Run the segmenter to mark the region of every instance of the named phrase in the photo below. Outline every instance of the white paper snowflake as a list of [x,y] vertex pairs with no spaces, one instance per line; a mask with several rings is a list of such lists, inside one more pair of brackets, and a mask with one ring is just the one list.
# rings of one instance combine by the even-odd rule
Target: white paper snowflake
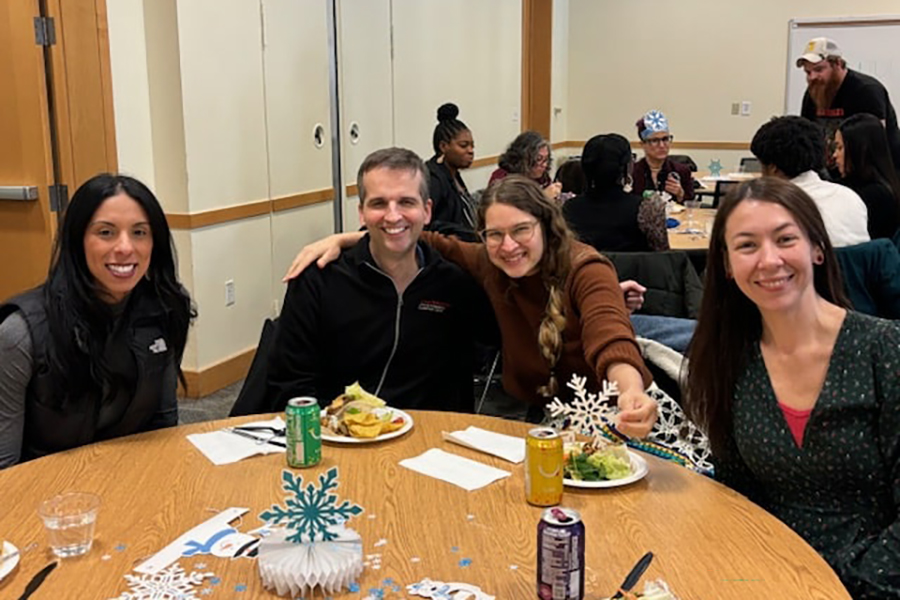
[[213,573],[192,572],[188,574],[176,563],[156,574],[136,576],[128,574],[124,576],[131,589],[112,600],[178,600],[196,598],[196,586],[202,584],[204,579],[214,577]]
[[293,493],[295,497],[285,497],[285,507],[275,505],[259,515],[260,519],[272,525],[284,524],[294,533],[286,540],[297,543],[302,543],[319,540],[328,541],[336,539],[337,535],[327,529],[331,526],[346,522],[350,518],[363,512],[363,508],[346,500],[338,506],[338,495],[329,492],[338,487],[338,468],[332,468],[325,474],[319,476],[320,486],[317,490],[313,483],[309,483],[304,490],[302,486],[303,478],[299,475],[295,478],[289,470],[283,470],[282,477],[284,490]]
[[564,403],[556,397],[547,406],[552,417],[556,418],[563,417],[568,423],[567,429],[574,432],[595,437],[602,436],[602,429],[604,422],[611,422],[617,411],[614,401],[618,396],[617,384],[603,381],[601,393],[597,394],[588,392],[586,388],[587,378],[578,376],[573,374],[572,379],[566,386],[575,391],[575,398],[569,403]]

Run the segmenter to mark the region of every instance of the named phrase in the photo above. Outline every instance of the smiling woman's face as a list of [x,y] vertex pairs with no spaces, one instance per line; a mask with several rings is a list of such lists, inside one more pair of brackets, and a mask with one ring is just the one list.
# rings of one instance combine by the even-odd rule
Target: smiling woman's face
[[497,202],[491,205],[485,213],[485,242],[489,258],[494,265],[513,279],[536,273],[539,269],[540,262],[544,251],[544,235],[540,224],[534,216],[513,206]]
[[124,299],[144,276],[149,267],[153,246],[152,233],[146,213],[139,203],[123,192],[104,200],[94,213],[84,235],[84,247],[86,263],[91,274],[103,293],[105,302],[117,303]]

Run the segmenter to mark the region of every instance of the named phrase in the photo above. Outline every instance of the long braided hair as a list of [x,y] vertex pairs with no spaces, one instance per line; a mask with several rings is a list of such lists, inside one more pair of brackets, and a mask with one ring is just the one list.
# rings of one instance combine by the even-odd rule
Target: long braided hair
[[562,353],[563,333],[566,323],[562,291],[571,268],[571,247],[574,236],[568,227],[559,207],[545,196],[540,186],[529,178],[521,175],[511,175],[496,182],[487,189],[478,210],[478,230],[485,229],[486,213],[489,207],[497,203],[511,206],[531,215],[538,221],[544,242],[544,249],[538,265],[544,287],[548,290],[548,299],[544,315],[539,327],[537,338],[541,354],[549,366],[550,376],[548,382],[537,390],[543,397],[553,397],[559,389],[555,368]]

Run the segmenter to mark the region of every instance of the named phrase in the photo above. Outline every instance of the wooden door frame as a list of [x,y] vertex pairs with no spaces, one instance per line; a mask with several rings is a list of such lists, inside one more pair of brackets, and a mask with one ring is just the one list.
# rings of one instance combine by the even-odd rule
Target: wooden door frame
[[117,172],[118,169],[106,0],[46,0],[47,16],[54,18],[57,42],[50,47],[51,59],[50,72],[53,89],[53,116],[56,127],[59,182],[68,186],[70,196],[85,181],[99,172]]
[[546,139],[550,139],[551,127],[551,92],[553,0],[522,0],[522,71],[521,124],[522,130],[533,130],[539,132]]

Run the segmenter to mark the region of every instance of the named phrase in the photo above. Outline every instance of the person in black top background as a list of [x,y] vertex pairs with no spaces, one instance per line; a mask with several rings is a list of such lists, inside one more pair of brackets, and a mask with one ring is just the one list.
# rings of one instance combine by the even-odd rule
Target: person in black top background
[[900,183],[889,156],[887,139],[884,128],[877,117],[869,114],[857,114],[843,121],[835,133],[834,161],[843,179],[839,182],[857,192],[866,205],[868,213],[868,230],[871,238],[892,238],[900,227]]
[[459,109],[454,103],[447,103],[438,108],[437,114],[438,122],[433,134],[433,146],[435,154],[426,164],[430,177],[429,185],[432,203],[432,222],[427,229],[457,236],[468,241],[478,241],[475,231],[475,214],[474,203],[460,174],[460,170],[469,168],[474,160],[474,143],[471,131],[463,122],[458,119]]
[[630,145],[626,138],[617,134],[606,134],[592,137],[584,147],[581,160],[585,179],[585,192],[563,203],[563,213],[567,221],[580,240],[602,251],[626,252],[633,251],[668,250],[669,246],[665,223],[665,206],[662,201],[652,198],[642,198],[625,190],[632,178],[633,162]]
[[895,111],[885,87],[875,78],[847,68],[847,64],[837,43],[827,38],[815,38],[806,45],[806,52],[795,60],[797,67],[803,68],[806,74],[807,88],[802,101],[801,116],[820,123],[825,128],[829,144],[827,152],[828,167],[833,177],[837,177],[837,172],[832,160],[834,149],[834,133],[841,121],[856,114],[869,113],[878,118],[885,128],[895,170],[900,169],[900,132]]

